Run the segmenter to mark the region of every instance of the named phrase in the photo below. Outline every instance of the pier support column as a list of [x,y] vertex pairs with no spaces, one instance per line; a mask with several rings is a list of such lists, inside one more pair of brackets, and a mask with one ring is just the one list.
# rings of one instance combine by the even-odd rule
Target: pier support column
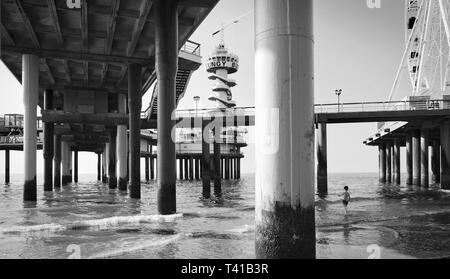
[[194,160],[195,164],[195,180],[199,180],[200,178],[200,168],[199,159],[195,158]]
[[258,132],[255,150],[256,154],[255,238],[256,258],[315,258],[315,224],[314,201],[315,197],[314,176],[314,90],[313,67],[314,63],[313,44],[313,0],[277,0],[255,0],[255,80],[256,128]]
[[241,158],[238,158],[237,161],[237,179],[240,179],[241,177],[241,170],[240,166]]
[[194,161],[193,157],[189,157],[189,179],[190,181],[194,180]]
[[129,183],[130,197],[134,199],[141,199],[140,169],[140,115],[142,107],[141,92],[142,85],[141,74],[142,69],[140,65],[130,63],[128,71],[128,91],[129,125]]
[[228,180],[230,179],[230,159],[228,158],[223,159],[225,160],[225,179]]
[[150,181],[150,170],[149,161],[149,157],[145,157],[144,160],[145,158],[145,181],[148,182]]
[[[43,146],[44,168],[44,191],[47,192],[53,191],[53,167],[54,145],[54,123],[44,123],[44,142]],[[47,89],[44,92],[44,110],[53,110],[53,90]]]
[[400,185],[401,181],[400,166],[400,146],[399,139],[394,139],[393,148],[393,156],[392,160],[393,164],[393,183],[396,185]]
[[155,180],[155,158],[151,157],[150,158],[150,176],[151,180]]
[[108,167],[108,174],[109,178],[108,181],[109,189],[116,189],[117,187],[117,178],[116,171],[117,167],[116,163],[116,158],[117,130],[115,129],[111,131],[110,132],[109,138]]
[[412,140],[413,150],[413,185],[418,186],[420,186],[421,182],[421,158],[420,160],[421,151],[420,134],[420,130],[416,130],[413,134]]
[[25,170],[24,177],[24,188],[23,197],[24,201],[37,201],[36,161],[37,141],[37,110],[39,91],[39,59],[36,55],[24,54],[22,57],[22,80],[23,92],[24,114],[23,145]]
[[427,129],[421,129],[421,187],[429,188],[429,130]]
[[439,140],[433,140],[432,146],[431,159],[432,179],[432,183],[440,183],[440,145]]
[[188,181],[189,179],[189,162],[187,158],[183,158],[184,166],[184,180]]
[[74,176],[73,174],[74,182],[77,183],[78,183],[78,152],[76,149],[74,152],[74,162],[73,160],[74,168]]
[[412,185],[413,183],[413,171],[412,162],[413,158],[412,153],[413,155],[412,144],[412,137],[411,135],[407,135],[406,138],[406,169],[407,173],[406,180],[406,185]]
[[106,160],[107,160],[106,157],[107,157],[106,154],[107,153],[106,150],[106,145],[105,143],[105,147],[103,151],[101,157],[102,155],[102,183],[107,183],[107,177]]
[[446,121],[441,124],[440,132],[441,154],[441,188],[443,189],[450,190],[450,121]]
[[101,154],[99,153],[97,153],[97,181],[101,181]]
[[182,180],[183,180],[184,176],[183,178],[183,159],[181,158],[178,159],[179,169],[179,179]]
[[69,145],[67,142],[63,141],[61,143],[61,154],[62,174],[62,185],[64,186],[69,184],[71,179],[70,170],[70,152]]
[[[222,182],[221,175],[221,170],[220,172],[221,167],[220,160],[221,156],[220,143],[215,140],[219,137],[215,135],[215,139],[213,145],[214,155],[214,159],[213,163],[214,167],[214,194],[216,197],[220,197],[222,192],[221,183]],[[221,132],[215,131],[219,134]],[[214,129],[218,129],[217,127]]]
[[11,150],[7,149],[5,151],[5,184],[9,184],[10,182],[10,151]]
[[[127,125],[118,125],[117,128],[117,153],[118,185],[119,191],[127,191],[128,185],[127,177],[128,157],[127,130]],[[122,94],[118,94],[118,109],[119,113],[123,113],[126,114],[126,96]]]
[[319,123],[318,128],[316,132],[316,137],[317,166],[317,188],[319,194],[328,194],[328,188],[327,165],[327,130],[326,123]]
[[158,0],[154,2],[155,18],[155,36],[156,70],[158,81],[158,196],[158,210],[161,215],[176,213],[176,152],[175,143],[171,136],[172,129],[175,125],[175,120],[172,119],[172,114],[176,107],[175,97],[176,87],[176,76],[178,65],[178,20],[177,1],[173,0]]
[[60,188],[61,186],[61,163],[62,159],[61,157],[62,147],[61,140],[61,136],[55,134],[54,137],[54,160],[53,164],[54,170],[54,178],[53,182],[54,184],[54,188]]
[[378,145],[379,151],[379,181],[382,185],[383,184],[387,182],[386,177],[386,144],[384,143],[382,143]]
[[202,122],[202,161],[201,159],[202,168],[201,166],[202,172],[202,184],[203,188],[202,192],[205,199],[210,198],[210,192],[211,194],[210,185],[211,178],[210,165],[211,165],[210,158],[210,146],[209,142],[210,138],[210,131],[208,127],[208,122],[204,120]]
[[392,183],[392,143],[390,142],[386,142],[386,182],[388,183]]

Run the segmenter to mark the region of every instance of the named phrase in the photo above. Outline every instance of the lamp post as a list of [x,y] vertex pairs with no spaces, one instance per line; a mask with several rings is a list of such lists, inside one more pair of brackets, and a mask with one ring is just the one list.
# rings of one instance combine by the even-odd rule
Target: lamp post
[[339,90],[335,90],[335,94],[337,95],[338,99],[338,112],[340,112],[340,96],[342,93],[342,89],[337,89]]

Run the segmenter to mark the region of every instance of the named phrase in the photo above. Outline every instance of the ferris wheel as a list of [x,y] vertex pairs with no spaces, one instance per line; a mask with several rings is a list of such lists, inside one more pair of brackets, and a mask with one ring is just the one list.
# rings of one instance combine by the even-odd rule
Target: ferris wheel
[[398,91],[399,81],[403,73],[407,71],[412,90],[409,96],[427,96],[441,99],[443,95],[450,95],[450,27],[449,29],[450,0],[406,0],[406,19],[406,29],[405,36],[406,44],[401,63],[391,90],[388,101],[392,101]]

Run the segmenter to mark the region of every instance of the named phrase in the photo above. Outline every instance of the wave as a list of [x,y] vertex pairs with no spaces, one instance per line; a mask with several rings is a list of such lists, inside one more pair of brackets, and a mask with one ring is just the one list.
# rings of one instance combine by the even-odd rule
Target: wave
[[0,229],[0,233],[4,234],[25,233],[45,231],[49,231],[53,232],[71,230],[85,230],[94,228],[101,229],[106,229],[125,225],[145,223],[166,222],[173,222],[183,216],[182,214],[175,214],[173,215],[148,215],[126,216],[118,216],[106,218],[81,221],[77,221],[69,224],[55,224],[55,223],[27,226],[15,226],[13,227]]
[[122,255],[128,254],[146,249],[151,248],[164,246],[176,241],[180,239],[182,237],[181,233],[171,237],[164,238],[159,240],[143,241],[145,242],[139,241],[139,244],[134,246],[121,248],[115,250],[111,250],[107,252],[105,252],[94,254],[86,258],[89,259],[102,259],[114,257]]

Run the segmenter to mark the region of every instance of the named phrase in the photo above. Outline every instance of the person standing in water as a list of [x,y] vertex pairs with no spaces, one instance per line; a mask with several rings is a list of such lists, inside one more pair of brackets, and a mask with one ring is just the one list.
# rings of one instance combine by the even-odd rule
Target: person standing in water
[[349,191],[348,193],[349,187],[347,186],[344,187],[345,192],[343,194],[343,198],[342,202],[344,206],[345,214],[347,214],[347,207],[350,200],[350,196]]

